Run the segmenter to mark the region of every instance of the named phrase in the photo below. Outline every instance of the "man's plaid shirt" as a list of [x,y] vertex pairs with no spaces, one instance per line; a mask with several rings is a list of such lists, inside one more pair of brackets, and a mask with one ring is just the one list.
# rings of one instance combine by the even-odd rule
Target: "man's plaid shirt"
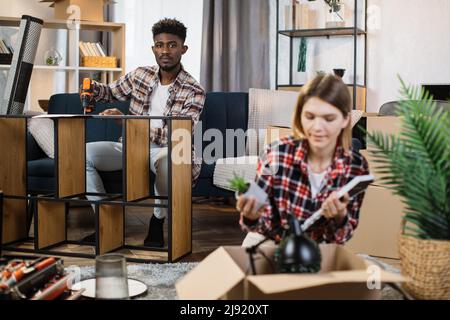
[[[147,115],[151,107],[151,97],[153,92],[160,83],[159,74],[159,66],[154,66],[150,67],[141,67],[121,77],[116,81],[108,85],[94,82],[94,100],[108,102],[116,100],[122,101],[126,101],[130,100],[130,106],[129,110],[131,115]],[[203,108],[205,97],[205,91],[197,81],[187,72],[182,67],[177,77],[173,83],[169,88],[169,95],[163,116],[187,116],[192,118],[192,128],[194,128],[198,121]],[[168,133],[167,122],[163,121],[163,128],[150,128],[150,138],[151,142],[161,146],[167,146]],[[195,152],[193,152],[192,174],[194,181],[199,176],[201,168],[201,161],[195,158]]]
[[[249,231],[256,231],[279,240],[282,232],[280,226],[285,226],[288,222],[288,213],[291,213],[298,218],[301,223],[319,209],[326,198],[334,191],[339,189],[356,176],[369,174],[367,161],[360,153],[351,150],[347,152],[342,146],[337,146],[332,164],[326,171],[324,186],[314,198],[312,198],[308,175],[308,166],[307,162],[308,150],[308,144],[306,140],[286,137],[267,146],[258,163],[256,181],[259,186],[265,190],[269,197],[273,197],[274,202],[265,205],[260,219],[252,223],[246,219],[240,222],[242,227]],[[308,235],[318,242],[335,243],[342,244],[351,238],[358,224],[359,212],[365,193],[361,193],[350,200],[347,209],[347,215],[342,223],[338,224],[334,219],[321,218],[307,230]],[[272,204],[276,204],[279,214],[272,211]]]

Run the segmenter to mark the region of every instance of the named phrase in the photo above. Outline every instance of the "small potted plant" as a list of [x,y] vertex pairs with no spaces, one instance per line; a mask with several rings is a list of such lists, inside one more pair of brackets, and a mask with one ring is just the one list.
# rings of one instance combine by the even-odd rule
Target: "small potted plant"
[[235,191],[235,195],[236,199],[242,195],[248,198],[253,197],[256,201],[256,205],[257,210],[261,208],[266,202],[268,197],[265,191],[258,186],[255,182],[247,182],[242,176],[238,176],[235,172],[234,177],[229,180],[230,188]]
[[400,78],[403,98],[396,109],[397,116],[401,117],[401,133],[397,136],[384,134],[377,132],[368,134],[369,141],[374,147],[371,151],[380,169],[384,175],[381,179],[400,197],[405,205],[402,230],[398,244],[402,273],[412,280],[404,285],[408,291],[415,297],[421,299],[450,299],[450,212],[449,189],[450,184],[449,153],[449,121],[448,110],[438,108],[432,97],[426,92],[413,87],[407,87]]

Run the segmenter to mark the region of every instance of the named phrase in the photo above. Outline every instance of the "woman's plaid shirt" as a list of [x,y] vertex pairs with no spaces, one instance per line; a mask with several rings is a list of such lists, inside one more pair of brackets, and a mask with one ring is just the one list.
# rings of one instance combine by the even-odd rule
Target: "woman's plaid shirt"
[[[368,164],[365,158],[359,153],[351,150],[347,153],[342,146],[337,146],[332,164],[326,171],[324,187],[319,191],[316,198],[312,198],[308,175],[307,157],[308,153],[308,144],[306,140],[296,139],[292,137],[286,137],[267,146],[258,163],[256,181],[259,186],[273,199],[278,211],[273,212],[271,203],[264,206],[260,219],[252,223],[246,219],[241,221],[241,226],[248,231],[256,231],[276,239],[280,238],[283,228],[288,222],[288,213],[292,213],[299,219],[301,223],[319,209],[326,198],[334,191],[339,189],[356,176],[369,174]],[[359,212],[365,193],[361,193],[350,200],[347,209],[347,216],[340,225],[333,219],[327,219],[323,217],[309,228],[307,232],[310,237],[318,242],[335,243],[342,244],[350,239],[358,224]]]
[[[108,102],[116,100],[122,101],[126,101],[130,100],[130,114],[137,115],[147,115],[151,107],[151,97],[153,92],[160,83],[159,76],[159,66],[154,66],[150,67],[141,67],[121,77],[116,81],[108,85],[94,82],[94,101],[99,101]],[[194,128],[198,121],[203,108],[205,97],[205,91],[197,81],[187,72],[182,68],[174,82],[169,88],[169,95],[163,116],[187,116],[192,118],[192,128]],[[161,146],[167,146],[168,133],[167,122],[163,121],[163,128],[151,128],[150,137],[151,142]],[[199,176],[202,162],[195,158],[195,150],[193,153],[192,175],[194,180]]]

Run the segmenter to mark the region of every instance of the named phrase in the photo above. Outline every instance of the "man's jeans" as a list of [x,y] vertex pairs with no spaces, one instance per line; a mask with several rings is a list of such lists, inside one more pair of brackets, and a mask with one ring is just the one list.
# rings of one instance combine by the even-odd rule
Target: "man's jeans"
[[[97,171],[117,171],[122,169],[122,144],[117,142],[103,141],[86,143],[86,184],[87,192],[105,193],[105,189],[100,176]],[[154,186],[156,196],[167,196],[168,163],[167,154],[167,147],[161,147],[151,143],[150,156],[150,166],[151,170],[156,176],[156,180]],[[163,208],[154,208],[154,215],[160,219],[166,217],[167,209]],[[103,197],[98,196],[88,196],[88,200],[98,200]],[[158,198],[155,203],[162,203]]]

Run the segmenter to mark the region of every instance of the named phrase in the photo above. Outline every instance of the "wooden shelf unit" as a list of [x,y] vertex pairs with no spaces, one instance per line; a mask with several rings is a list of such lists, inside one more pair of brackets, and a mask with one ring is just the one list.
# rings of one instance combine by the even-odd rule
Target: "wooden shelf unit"
[[[155,205],[147,200],[156,199],[151,196],[149,135],[150,129],[150,117],[122,116],[123,134],[123,194],[103,195],[105,199],[93,201],[81,199],[86,193],[85,121],[90,118],[106,118],[101,116],[53,117],[55,134],[55,192],[51,194],[32,196],[28,195],[27,186],[26,132],[28,116],[0,116],[0,144],[7,146],[0,160],[0,188],[4,193],[2,222],[4,251],[19,251],[45,254],[91,258],[109,252],[128,251],[132,253],[125,256],[131,261],[174,262],[192,252],[192,166],[191,162],[192,122],[190,118],[182,117],[164,117],[169,124],[168,160],[169,168],[167,205],[168,237],[168,248],[149,248],[141,246],[128,246],[125,242],[125,206],[135,206],[151,208]],[[94,204],[95,208],[96,232],[97,238],[94,246],[75,241],[67,241],[67,216],[70,203]],[[27,232],[27,215],[29,202],[34,202],[34,238],[29,238]],[[66,251],[69,244],[78,244],[79,252]],[[182,158],[173,160],[173,156],[179,156],[181,150]]]

